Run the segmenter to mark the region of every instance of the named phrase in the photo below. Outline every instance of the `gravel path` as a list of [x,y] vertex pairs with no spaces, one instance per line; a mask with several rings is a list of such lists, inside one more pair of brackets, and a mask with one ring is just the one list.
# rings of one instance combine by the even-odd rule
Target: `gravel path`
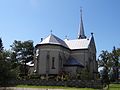
[[22,88],[10,87],[1,87],[0,90],[65,90],[63,89],[46,89],[34,88]]

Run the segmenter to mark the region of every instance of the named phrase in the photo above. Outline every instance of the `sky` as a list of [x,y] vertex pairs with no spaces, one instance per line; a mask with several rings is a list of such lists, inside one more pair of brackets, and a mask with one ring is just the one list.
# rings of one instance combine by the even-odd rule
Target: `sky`
[[3,44],[5,49],[10,49],[10,44],[11,46],[15,39],[16,40],[26,41],[27,40],[33,40],[35,45],[40,42],[41,38],[45,38],[51,33],[51,29],[53,34],[64,40],[66,35],[70,39],[76,39],[78,34],[80,19],[80,7],[82,7],[83,13],[83,20],[85,33],[87,37],[90,37],[92,31],[94,35],[97,51],[97,55],[99,55],[100,54],[102,50],[106,50],[111,51],[114,45],[115,46],[120,48],[120,37],[119,39],[120,33],[120,0],[0,0],[0,37],[2,38]]

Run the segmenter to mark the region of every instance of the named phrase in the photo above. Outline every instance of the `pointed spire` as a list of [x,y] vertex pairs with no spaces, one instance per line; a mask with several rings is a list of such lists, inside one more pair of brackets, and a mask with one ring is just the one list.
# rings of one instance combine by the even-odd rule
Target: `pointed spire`
[[80,9],[81,15],[81,20],[79,29],[80,31],[78,34],[78,39],[85,39],[86,37],[84,31],[84,29],[82,17],[82,8]]

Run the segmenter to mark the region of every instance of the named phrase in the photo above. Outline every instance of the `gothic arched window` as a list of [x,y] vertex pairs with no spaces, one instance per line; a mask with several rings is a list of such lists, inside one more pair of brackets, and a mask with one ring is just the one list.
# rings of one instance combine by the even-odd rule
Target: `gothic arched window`
[[55,57],[52,57],[52,69],[55,69]]

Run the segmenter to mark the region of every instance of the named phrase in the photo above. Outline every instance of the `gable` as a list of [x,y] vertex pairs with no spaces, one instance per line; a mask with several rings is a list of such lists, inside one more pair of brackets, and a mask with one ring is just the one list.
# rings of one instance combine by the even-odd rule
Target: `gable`
[[92,52],[96,53],[96,47],[94,39],[94,37],[92,35],[89,47]]

